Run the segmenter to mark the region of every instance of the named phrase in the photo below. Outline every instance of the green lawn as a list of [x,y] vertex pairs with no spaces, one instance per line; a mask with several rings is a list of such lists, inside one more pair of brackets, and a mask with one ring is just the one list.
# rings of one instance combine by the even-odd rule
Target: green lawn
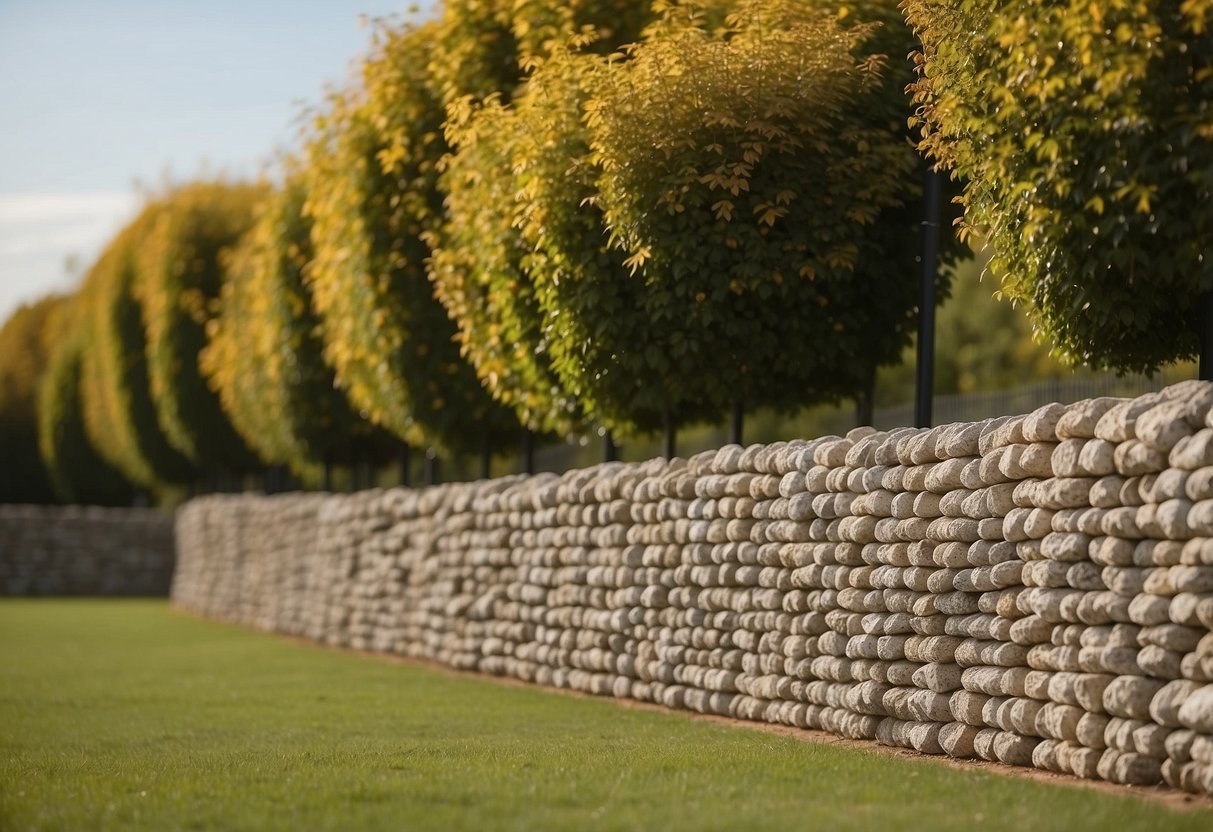
[[229,626],[190,619],[150,601],[0,601],[0,829],[661,829],[1009,829],[1206,830],[1213,828],[1213,811],[1173,813],[1156,802],[975,771],[960,772],[931,760],[914,760],[817,744],[660,713],[441,673],[303,645]]

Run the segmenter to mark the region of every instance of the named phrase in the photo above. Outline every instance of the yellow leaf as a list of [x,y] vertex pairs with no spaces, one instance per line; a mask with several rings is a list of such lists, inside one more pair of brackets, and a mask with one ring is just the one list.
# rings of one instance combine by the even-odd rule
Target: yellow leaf
[[712,205],[712,209],[718,219],[730,221],[732,217],[732,212],[734,207],[733,203],[727,200],[721,200]]

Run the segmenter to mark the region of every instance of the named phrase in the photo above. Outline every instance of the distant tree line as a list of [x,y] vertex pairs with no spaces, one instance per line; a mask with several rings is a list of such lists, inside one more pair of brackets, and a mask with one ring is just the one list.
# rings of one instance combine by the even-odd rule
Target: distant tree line
[[[333,466],[364,468],[428,457],[430,478],[439,459],[512,454],[552,438],[596,434],[623,439],[731,416],[740,434],[741,414],[869,396],[877,368],[898,363],[915,330],[924,156],[953,170],[967,225],[991,242],[991,269],[1068,357],[1098,365],[1142,370],[1193,353],[1197,327],[1176,301],[1213,289],[1208,260],[1210,161],[1207,3],[1126,3],[1103,23],[1111,37],[1088,25],[1088,5],[906,0],[907,23],[896,0],[712,0],[681,2],[447,0],[432,22],[378,22],[354,83],[330,93],[271,182],[195,181],[149,194],[139,215],[109,243],[74,294],[19,309],[0,333],[0,501],[117,502],[227,486],[272,467],[278,482],[328,487]],[[956,261],[963,243],[946,233],[943,260]],[[1149,148],[1162,138],[1173,151],[1164,158]]]

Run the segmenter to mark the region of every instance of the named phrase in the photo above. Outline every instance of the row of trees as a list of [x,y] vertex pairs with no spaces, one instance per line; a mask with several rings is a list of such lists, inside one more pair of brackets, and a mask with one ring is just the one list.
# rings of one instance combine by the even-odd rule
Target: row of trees
[[[1005,39],[1001,17],[963,1],[905,3],[922,45],[917,83],[908,57],[918,43],[894,0],[714,0],[696,4],[449,0],[436,20],[419,25],[379,24],[355,85],[332,92],[274,186],[199,181],[151,196],[139,216],[109,244],[74,297],[22,317],[22,338],[39,347],[0,352],[0,361],[42,367],[34,432],[60,498],[125,500],[132,485],[152,491],[210,473],[278,464],[313,482],[329,464],[387,457],[404,444],[446,456],[505,449],[527,436],[603,432],[626,437],[761,407],[788,410],[869,392],[877,366],[898,362],[916,323],[922,163],[914,142],[965,176],[963,203],[970,224],[989,236],[1009,293],[1032,299],[1043,329],[1072,334],[1049,316],[1057,278],[1050,252],[1076,243],[1070,230],[1045,250],[1036,213],[1033,258],[1012,247],[1035,194],[1059,190],[1054,180],[1005,187],[998,176],[1022,177],[1014,154],[983,145],[974,136],[997,136],[1008,113],[989,104],[989,86],[1014,69],[972,32],[989,32],[1035,67],[1031,38]],[[1148,367],[1137,354],[1117,346],[1102,363]],[[1053,208],[1061,225],[1100,207],[1088,197],[1081,210]],[[1188,280],[1194,241],[1168,267]],[[1123,238],[1111,230],[1107,268],[1115,271]],[[1206,163],[1189,195],[1208,199]],[[1128,4],[1143,21],[1165,4]],[[944,259],[955,259],[962,246],[946,234]],[[1075,255],[1095,261],[1094,234]],[[1174,36],[1207,37],[1191,21]],[[1030,147],[1059,155],[1058,138]],[[1054,15],[1024,1],[1024,14]],[[1167,356],[1191,352],[1182,338]],[[1027,111],[1015,125],[1041,124]],[[1187,2],[1194,22],[1204,6]]]

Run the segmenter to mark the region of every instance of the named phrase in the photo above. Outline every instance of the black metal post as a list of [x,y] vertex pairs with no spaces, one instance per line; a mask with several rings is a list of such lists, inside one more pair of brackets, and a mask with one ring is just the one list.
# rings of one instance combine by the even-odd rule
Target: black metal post
[[614,441],[612,433],[607,429],[603,434],[603,462],[610,462],[618,461],[619,457],[618,447]]
[[733,402],[730,417],[728,443],[739,445],[743,444],[744,414],[742,402],[738,400]]
[[664,429],[664,458],[668,460],[676,457],[676,428],[668,407],[663,413]]
[[411,481],[412,447],[406,442],[400,444],[397,453],[398,475],[398,484],[402,487],[410,487]]
[[521,463],[522,473],[529,475],[533,474],[535,469],[534,458],[534,433],[528,429],[524,429],[522,434],[521,457]]
[[1213,381],[1213,291],[1205,291],[1198,296],[1199,320],[1199,328],[1198,336],[1200,348],[1198,371],[1198,379],[1205,381]]
[[428,449],[426,453],[425,468],[425,481],[427,485],[437,485],[440,481],[440,462],[436,452],[432,449]]
[[928,168],[926,173],[924,203],[922,262],[920,289],[920,310],[917,349],[917,366],[915,400],[915,426],[920,427],[930,427],[932,423],[932,405],[934,378],[936,288],[941,211],[943,174],[932,168]]
[[856,417],[856,426],[872,426],[874,418],[875,378],[876,374],[874,366],[869,371],[865,379],[863,388],[855,395]]
[[482,437],[480,460],[480,478],[487,481],[491,476],[492,443],[488,432],[486,431]]

